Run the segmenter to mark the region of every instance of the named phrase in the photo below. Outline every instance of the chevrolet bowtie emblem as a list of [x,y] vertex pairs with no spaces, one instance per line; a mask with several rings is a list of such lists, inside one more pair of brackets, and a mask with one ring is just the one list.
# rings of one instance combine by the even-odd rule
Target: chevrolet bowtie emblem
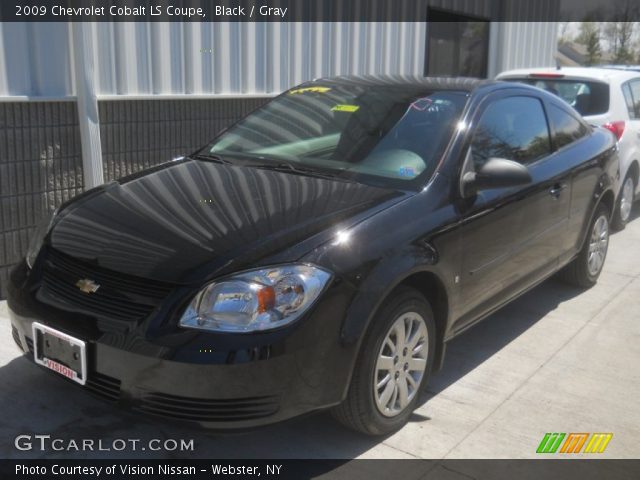
[[79,279],[74,285],[79,288],[79,290],[87,294],[91,293],[95,293],[100,287],[100,285],[89,279]]

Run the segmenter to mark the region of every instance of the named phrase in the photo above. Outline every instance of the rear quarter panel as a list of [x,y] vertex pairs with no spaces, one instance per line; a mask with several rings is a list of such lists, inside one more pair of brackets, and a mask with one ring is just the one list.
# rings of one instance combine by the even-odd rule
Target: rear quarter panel
[[597,205],[607,193],[614,196],[615,178],[618,173],[619,165],[618,150],[615,138],[608,130],[601,128],[594,128],[593,133],[583,140],[573,145],[563,160],[569,163],[572,170],[572,184],[567,242],[568,240],[568,248],[564,260],[568,261],[579,251],[583,243],[590,220]]

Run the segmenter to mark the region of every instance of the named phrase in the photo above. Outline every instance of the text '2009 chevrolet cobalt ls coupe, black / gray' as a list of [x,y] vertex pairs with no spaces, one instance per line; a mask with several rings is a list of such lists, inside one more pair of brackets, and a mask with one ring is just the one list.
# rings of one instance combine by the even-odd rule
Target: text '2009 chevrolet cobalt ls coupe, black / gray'
[[11,272],[8,302],[15,341],[34,361],[98,394],[140,411],[216,429],[252,427],[331,407],[337,419],[362,432],[383,435],[404,425],[431,373],[442,364],[445,342],[559,270],[570,281],[585,288],[596,283],[607,253],[610,215],[615,202],[612,186],[618,167],[616,140],[609,131],[588,126],[563,100],[534,87],[500,82],[398,77],[344,77],[312,81],[283,93],[224,132],[196,153],[85,192],[66,204],[38,230],[25,261]]

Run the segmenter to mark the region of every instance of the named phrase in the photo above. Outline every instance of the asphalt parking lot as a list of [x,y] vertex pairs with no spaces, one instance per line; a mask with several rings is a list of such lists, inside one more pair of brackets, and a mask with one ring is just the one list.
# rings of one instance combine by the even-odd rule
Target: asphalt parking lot
[[[341,458],[535,458],[537,446],[546,432],[613,432],[613,438],[600,458],[640,458],[640,273],[640,208],[636,208],[635,218],[624,231],[612,236],[607,261],[598,285],[588,291],[579,291],[552,278],[449,344],[445,368],[433,377],[423,403],[406,427],[388,438],[368,438],[343,429],[323,413],[248,433],[228,435],[209,435],[123,412],[52,375],[23,358],[12,339],[4,301],[0,303],[0,416],[0,457],[119,458]],[[65,439],[132,439],[194,439],[194,452],[158,452],[125,450],[117,452],[19,452],[14,446],[14,438],[21,434],[46,434]]]

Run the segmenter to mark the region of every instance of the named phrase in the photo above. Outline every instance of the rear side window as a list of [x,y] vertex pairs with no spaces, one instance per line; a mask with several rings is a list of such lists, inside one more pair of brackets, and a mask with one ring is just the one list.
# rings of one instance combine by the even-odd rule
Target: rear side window
[[636,118],[640,117],[640,80],[633,80],[628,83],[630,88],[632,101],[634,113],[634,116],[631,118]]
[[500,158],[514,160],[526,165],[550,153],[550,142],[548,126],[541,102],[535,97],[515,96],[497,100],[488,106],[482,114],[472,140],[472,155],[476,169],[480,167],[490,158]]
[[629,83],[622,84],[622,90],[624,98],[630,119],[634,119],[637,118],[636,112],[635,110],[634,99],[632,95]]
[[558,79],[554,78],[550,79],[527,78],[525,79],[508,79],[515,81],[528,84],[542,89],[554,94],[561,98],[582,115],[586,116],[603,114],[609,111],[610,96],[609,85],[605,83],[594,81],[581,81]]
[[554,128],[554,141],[556,148],[560,148],[577,140],[585,136],[588,132],[588,128],[579,120],[567,112],[565,110],[554,105],[549,105],[548,113],[550,121]]

